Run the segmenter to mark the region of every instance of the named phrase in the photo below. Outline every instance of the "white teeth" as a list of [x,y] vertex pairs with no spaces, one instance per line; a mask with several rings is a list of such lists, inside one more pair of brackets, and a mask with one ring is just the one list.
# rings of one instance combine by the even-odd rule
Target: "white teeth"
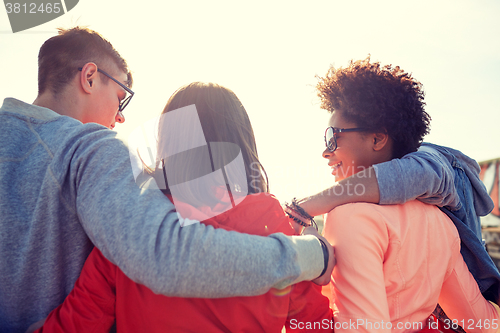
[[336,164],[331,166],[332,172],[333,173],[337,172],[337,171],[340,167],[342,164],[342,162],[340,162]]

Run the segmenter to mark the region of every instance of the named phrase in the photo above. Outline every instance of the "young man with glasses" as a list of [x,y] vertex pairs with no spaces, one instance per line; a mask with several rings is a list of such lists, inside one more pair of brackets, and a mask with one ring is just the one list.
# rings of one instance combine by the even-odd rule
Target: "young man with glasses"
[[94,34],[83,34],[73,30],[61,31],[60,35],[45,42],[39,51],[38,96],[33,104],[39,106],[48,108],[60,114],[79,120],[83,123],[97,123],[109,128],[114,128],[116,122],[121,123],[125,121],[123,111],[130,101],[134,94],[130,88],[132,84],[132,76],[125,61],[112,46],[110,43]]
[[8,97],[0,109],[0,273],[0,325],[2,332],[23,332],[33,323],[45,318],[51,310],[60,304],[72,289],[86,259],[95,244],[111,262],[118,266],[133,280],[147,286],[156,293],[182,297],[220,297],[257,295],[265,293],[272,287],[282,288],[301,281],[314,279],[319,285],[328,283],[334,263],[333,251],[329,245],[322,246],[316,231],[307,230],[311,235],[290,237],[279,234],[263,237],[228,232],[198,223],[182,228],[174,206],[159,190],[143,190],[136,185],[127,147],[117,138],[115,133],[101,126],[113,128],[116,122],[124,122],[122,112],[132,96],[132,78],[125,61],[111,45],[98,34],[87,29],[73,28],[47,40],[41,48],[39,56],[39,93],[33,105]]

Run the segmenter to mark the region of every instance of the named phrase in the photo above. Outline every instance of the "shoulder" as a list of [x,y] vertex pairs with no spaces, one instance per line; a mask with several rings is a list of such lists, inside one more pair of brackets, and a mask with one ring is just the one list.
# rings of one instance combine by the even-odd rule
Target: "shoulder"
[[416,219],[420,219],[425,217],[440,218],[445,218],[445,215],[438,207],[424,203],[418,200],[411,200],[403,204],[383,205],[367,203],[356,203],[340,206],[329,213],[326,220],[340,220],[349,222],[353,226],[389,226],[404,225]]
[[54,151],[62,155],[71,155],[73,159],[76,157],[91,155],[88,157],[99,155],[107,156],[106,159],[113,160],[118,160],[123,159],[129,161],[129,150],[123,141],[117,138],[117,133],[101,125],[92,123],[84,124],[77,122],[76,123],[67,117],[60,117],[53,125],[53,135],[49,134],[50,129],[44,129],[42,135],[48,146],[54,147]]
[[327,239],[331,242],[340,243],[358,242],[368,238],[377,238],[379,241],[386,242],[388,238],[387,217],[391,215],[396,205],[384,206],[368,203],[353,203],[340,206],[328,213],[325,219],[324,234]]
[[340,219],[346,221],[350,221],[354,223],[357,221],[366,219],[372,221],[378,221],[382,222],[384,220],[384,216],[390,213],[397,205],[381,205],[369,203],[350,203],[348,204],[342,205],[334,209],[329,213],[328,213],[326,218],[327,220],[336,219]]
[[281,232],[290,235],[294,234],[294,231],[290,224],[290,221],[284,212],[279,201],[271,194],[262,192],[257,194],[249,194],[232,208],[224,213],[213,218],[213,221],[239,232],[266,236],[274,233]]
[[394,205],[382,205],[367,203],[355,203],[343,205],[336,208],[329,213],[326,218],[324,231],[325,235],[332,239],[355,240],[357,241],[368,238],[378,238],[380,242],[388,241],[390,238],[397,237],[405,230],[411,227],[412,223],[420,223],[417,221],[425,218],[431,220],[437,218],[443,218],[443,214],[437,207],[423,203],[417,200],[411,200],[404,204]]

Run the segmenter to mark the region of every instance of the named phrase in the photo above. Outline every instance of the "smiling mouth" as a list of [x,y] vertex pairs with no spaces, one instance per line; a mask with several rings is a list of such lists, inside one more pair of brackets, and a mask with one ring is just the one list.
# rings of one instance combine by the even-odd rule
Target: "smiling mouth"
[[341,167],[342,163],[343,162],[339,162],[337,163],[329,166],[332,168],[332,174],[337,172],[340,167]]

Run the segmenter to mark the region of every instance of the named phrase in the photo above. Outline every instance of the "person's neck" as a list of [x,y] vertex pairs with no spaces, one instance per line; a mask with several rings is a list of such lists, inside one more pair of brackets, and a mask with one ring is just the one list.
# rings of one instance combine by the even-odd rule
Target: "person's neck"
[[44,107],[50,109],[58,114],[68,116],[81,121],[80,117],[80,113],[78,108],[78,104],[76,101],[65,98],[63,95],[55,97],[51,92],[45,92],[42,94],[38,95],[34,102],[32,104],[37,106]]
[[393,152],[393,143],[392,139],[389,138],[387,144],[379,150],[376,153],[373,157],[372,165],[377,164],[378,164],[392,160]]

